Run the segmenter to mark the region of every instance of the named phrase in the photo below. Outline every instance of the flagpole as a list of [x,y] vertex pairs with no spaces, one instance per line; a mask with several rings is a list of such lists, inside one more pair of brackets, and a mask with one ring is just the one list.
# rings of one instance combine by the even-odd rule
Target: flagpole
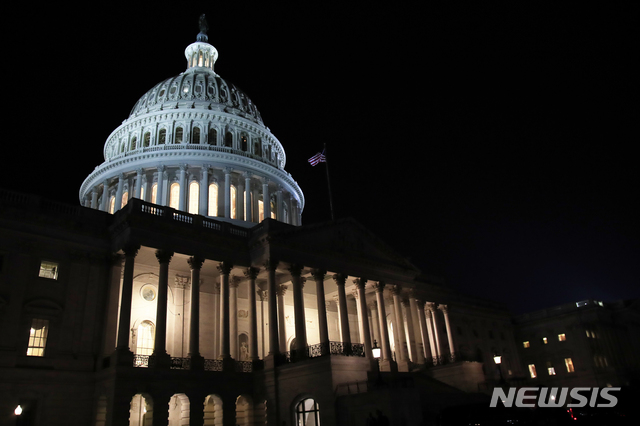
[[326,147],[326,143],[324,143],[324,146],[325,164],[327,178],[327,182],[329,195],[329,199],[331,216],[331,220],[333,221],[335,220],[333,206],[332,197],[332,193],[330,184],[329,171]]

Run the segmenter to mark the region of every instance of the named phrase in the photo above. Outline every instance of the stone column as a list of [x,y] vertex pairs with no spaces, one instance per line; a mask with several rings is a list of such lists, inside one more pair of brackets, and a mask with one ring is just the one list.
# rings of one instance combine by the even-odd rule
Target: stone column
[[437,327],[435,315],[435,303],[427,302],[426,304],[427,324],[430,336],[430,343],[432,350],[432,354],[434,354],[434,364],[441,363],[441,354]]
[[220,294],[221,304],[221,313],[220,317],[221,331],[221,346],[220,355],[223,360],[231,358],[230,322],[230,286],[229,279],[232,266],[229,262],[220,262],[218,268],[221,278]]
[[231,185],[230,180],[231,168],[227,167],[224,170],[225,181],[224,186],[224,218],[231,218]]
[[200,215],[204,216],[208,216],[208,206],[209,202],[208,198],[209,194],[209,166],[204,164],[201,168],[200,193],[199,194],[199,206],[198,210]]
[[325,270],[314,269],[312,274],[316,284],[317,307],[318,313],[318,322],[320,342],[322,345],[322,354],[328,353],[329,349],[329,336],[328,329],[326,305],[324,287],[324,280],[326,272]]
[[386,312],[383,293],[385,285],[384,281],[372,282],[372,286],[375,290],[378,309],[379,326],[381,338],[381,345],[382,353],[380,363],[380,369],[388,371],[392,369],[393,362],[391,353],[391,349],[386,318]]
[[418,360],[418,351],[416,347],[415,331],[414,327],[414,323],[413,319],[412,312],[409,300],[402,298],[402,304],[406,317],[407,335],[409,347],[409,351],[410,357],[412,362],[416,363],[420,363]]
[[97,204],[98,194],[97,187],[94,187],[91,192],[91,196],[90,207],[93,209],[97,209]]
[[379,344],[381,345],[382,338],[381,337],[379,325],[379,321],[377,305],[377,301],[373,301],[369,303],[369,307],[371,314],[371,321],[373,339]]
[[245,199],[244,190],[244,182],[239,179],[236,185],[236,219],[245,220],[244,215],[244,203]]
[[278,261],[270,260],[264,265],[268,272],[268,288],[267,293],[269,309],[268,317],[269,325],[269,355],[276,356],[280,353],[279,348],[278,323],[277,302],[277,294],[276,271]]
[[398,361],[402,361],[405,362],[409,361],[407,350],[406,335],[404,325],[404,319],[401,305],[400,300],[400,296],[401,288],[397,285],[392,287],[391,292],[393,296],[393,300],[397,330],[395,330],[395,334],[397,334],[398,341],[400,346],[397,351],[400,356]]
[[188,192],[186,186],[186,176],[187,164],[179,164],[179,184],[180,188],[179,193],[179,197],[178,210],[182,211],[186,211],[185,205],[186,201],[186,195]]
[[360,307],[361,315],[360,322],[361,334],[364,346],[365,356],[370,358],[372,357],[371,350],[372,348],[371,335],[368,318],[365,291],[365,287],[367,280],[364,278],[353,279],[357,289],[358,298],[357,302]]
[[286,331],[285,306],[284,297],[286,293],[287,287],[286,285],[280,284],[276,290],[278,299],[278,314],[279,336],[279,349],[281,353],[287,353],[286,338]]
[[443,312],[445,323],[450,353],[450,361],[455,362],[456,360],[456,353],[453,341],[453,336],[451,330],[449,319],[449,315],[448,306],[442,304],[437,307]]
[[108,192],[108,181],[109,180],[105,179],[102,184],[103,186],[102,198],[100,208],[101,211],[107,212],[108,210],[108,201],[109,203],[108,197],[109,199]]
[[232,359],[239,360],[238,333],[238,305],[237,290],[240,283],[240,277],[234,276],[230,278],[229,286],[230,320],[230,354]]
[[153,356],[152,354],[156,368],[170,368],[170,355],[166,352],[167,312],[168,280],[169,264],[174,252],[163,250],[157,250],[156,254],[159,264],[159,270],[156,319],[156,329]]
[[191,270],[190,327],[189,350],[189,356],[191,359],[191,370],[204,370],[204,359],[200,354],[199,338],[200,306],[200,274],[201,268],[204,262],[204,258],[193,256],[187,260]]
[[269,179],[265,177],[263,179],[263,206],[264,218],[271,218],[270,204],[269,183]]
[[[260,319],[261,341],[261,348],[262,358],[264,359],[267,355],[265,342],[266,338],[265,323],[266,325],[264,314],[264,302],[267,301],[268,296],[268,292],[259,286],[260,289],[257,292],[257,294],[260,299]],[[263,286],[266,283],[262,283]]]
[[282,222],[284,222],[283,217],[283,191],[282,186],[278,186],[278,188],[276,192],[276,219]]
[[141,199],[141,192],[142,182],[143,170],[144,169],[141,168],[137,169],[136,180],[133,198]]
[[130,349],[129,344],[132,297],[135,258],[139,249],[139,245],[128,245],[123,248],[124,254],[124,271],[122,283],[122,290],[120,304],[120,310],[116,348],[117,358],[116,362],[120,365],[127,365],[131,366],[133,361],[133,354]]
[[246,215],[245,220],[248,222],[255,222],[253,215],[251,199],[251,174],[245,171],[244,175],[245,181],[245,195]]
[[157,177],[156,200],[156,204],[164,207],[164,182],[165,166],[160,164],[157,168]]
[[418,305],[415,298],[411,297],[409,300],[409,308],[407,316],[411,313],[414,330],[413,336],[416,343],[415,347],[416,351],[416,362],[419,364],[424,364],[425,362],[424,346],[422,329],[422,325]]
[[289,270],[291,274],[292,284],[293,289],[294,307],[295,333],[297,357],[306,357],[307,346],[306,323],[304,301],[303,288],[307,278],[301,276],[302,266],[294,264],[290,266]]
[[251,267],[246,269],[245,276],[249,281],[249,321],[250,327],[249,356],[250,360],[254,362],[259,360],[258,351],[258,337],[257,318],[256,295],[256,280],[259,270],[256,268]]
[[425,310],[425,306],[424,302],[418,299],[413,299],[415,303],[417,308],[417,312],[420,326],[420,330],[424,351],[425,363],[428,357],[433,357],[432,350],[433,345],[430,344],[430,336],[427,325],[426,321]]
[[221,321],[220,323],[221,315],[221,301],[220,297],[221,283],[218,281],[214,282],[213,299],[213,308],[211,314],[213,318],[213,325],[214,323],[213,332],[214,358],[218,358],[220,356],[221,344]]
[[338,287],[338,293],[339,313],[341,329],[341,337],[346,353],[349,353],[351,349],[351,342],[346,295],[345,288],[346,275],[341,273],[332,275]]
[[114,205],[114,213],[120,210],[122,206],[122,201],[124,182],[124,175],[125,174],[121,173],[118,176],[118,181]]

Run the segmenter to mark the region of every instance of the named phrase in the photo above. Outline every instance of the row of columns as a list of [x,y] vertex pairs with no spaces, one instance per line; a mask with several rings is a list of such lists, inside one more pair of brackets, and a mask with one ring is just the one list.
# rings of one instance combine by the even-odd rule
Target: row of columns
[[[454,354],[451,330],[446,305],[427,304],[414,297],[403,301],[407,312],[406,323],[401,304],[401,290],[399,286],[391,286],[394,331],[398,341],[396,353],[398,364],[403,365],[411,361],[424,364],[427,346],[431,349],[431,358],[435,361],[443,359],[436,316],[436,309],[443,311],[450,352]],[[372,357],[372,339],[382,342],[382,364],[393,361],[384,295],[385,282],[372,282],[371,286],[375,292],[376,301],[368,305],[365,293],[367,278],[354,278],[359,330],[366,357]],[[240,278],[230,276],[233,265],[227,262],[220,262],[217,266],[220,276],[220,355],[223,360],[238,359],[238,344],[232,344],[231,336],[238,336],[238,325],[237,310],[237,290]],[[269,356],[275,357],[287,351],[285,338],[284,293],[287,287],[276,283],[277,261],[267,261],[264,266],[267,272],[267,289],[269,336]],[[157,249],[156,256],[159,263],[156,328],[153,356],[155,364],[160,367],[170,365],[170,357],[166,350],[167,314],[167,299],[169,267],[173,252]],[[124,271],[117,342],[117,353],[129,353],[129,335],[135,258],[139,247],[127,245],[124,250]],[[189,355],[193,369],[204,369],[204,358],[200,355],[199,338],[199,316],[200,270],[205,260],[197,255],[187,259],[191,270],[191,289]],[[296,343],[295,348],[299,355],[305,356],[308,344],[307,339],[303,290],[306,280],[302,275],[302,266],[293,264],[289,266],[293,293]],[[258,344],[256,294],[260,293],[262,300],[265,292],[256,290],[256,279],[260,269],[249,266],[244,274],[249,284],[249,360],[258,361]],[[332,276],[338,288],[337,302],[341,340],[347,351],[351,349],[351,342],[345,285],[347,276],[339,273]],[[326,271],[314,268],[311,275],[316,283],[318,320],[320,343],[329,345],[329,337],[324,286]],[[405,323],[410,337],[408,344],[405,332]],[[371,321],[367,308],[371,308]]]
[[[246,171],[242,171],[235,184],[236,190],[236,218],[250,222],[259,222],[258,211],[258,199],[261,193],[263,201],[263,218],[271,217],[271,208],[270,179],[266,177],[259,177],[261,185],[252,185],[253,179],[252,174]],[[277,220],[284,221],[285,217],[284,212],[286,203],[289,211],[288,223],[295,225],[300,225],[300,204],[290,193],[286,201],[284,188],[278,184],[275,195],[277,210],[274,214]],[[105,178],[102,183],[95,186],[85,198],[84,203],[85,207],[107,211],[109,210],[109,196],[110,180]],[[210,176],[211,165],[201,165],[200,169],[198,209],[198,214],[208,216]],[[231,204],[232,168],[226,166],[223,170],[224,176],[224,186],[221,193],[222,203],[220,217],[231,218]],[[188,211],[188,187],[189,177],[187,164],[180,164],[176,175],[180,188],[178,211]],[[168,188],[164,188],[165,184],[170,187],[169,175],[164,165],[157,165],[157,192],[156,205],[168,205]],[[145,201],[151,202],[151,191],[147,184],[147,174],[140,168],[136,172],[134,189],[129,198],[140,198],[144,184],[144,197]],[[115,187],[115,202],[114,213],[122,208],[122,199],[128,178],[123,172],[111,180],[117,180]],[[102,186],[102,197],[100,200],[100,186]]]

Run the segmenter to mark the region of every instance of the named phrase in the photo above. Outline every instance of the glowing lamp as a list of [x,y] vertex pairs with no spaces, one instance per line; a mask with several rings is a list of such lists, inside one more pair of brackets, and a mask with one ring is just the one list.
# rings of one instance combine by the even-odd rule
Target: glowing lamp
[[15,408],[14,413],[16,416],[20,416],[21,415],[23,410],[21,406],[22,405],[19,405]]
[[381,355],[381,349],[377,346],[377,342],[378,341],[374,340],[374,345],[372,349],[372,353],[374,358],[377,359],[379,359]]
[[496,365],[497,363],[497,365],[501,364],[501,356],[496,354],[493,358]]

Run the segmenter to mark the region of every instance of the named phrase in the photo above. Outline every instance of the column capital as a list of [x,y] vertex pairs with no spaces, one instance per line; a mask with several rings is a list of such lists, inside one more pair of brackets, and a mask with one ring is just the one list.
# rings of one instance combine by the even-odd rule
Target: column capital
[[398,296],[401,294],[402,288],[398,285],[393,285],[389,287],[389,289],[390,293],[394,296]]
[[239,285],[241,280],[241,277],[237,276],[230,276],[230,280],[229,285],[230,288],[238,288]]
[[184,163],[180,164],[179,163],[179,168],[181,172],[186,171],[188,168],[188,164]]
[[414,299],[416,303],[419,308],[424,309],[425,303],[422,299],[418,298],[414,298],[413,301]]
[[291,264],[289,268],[288,269],[291,275],[296,277],[300,277],[303,267],[302,265],[298,264]]
[[347,276],[345,274],[341,273],[336,273],[332,277],[338,286],[344,286],[346,281]]
[[432,302],[426,302],[426,309],[431,312],[435,312],[436,308],[436,303]]
[[223,170],[225,175],[230,175],[233,170],[233,168],[229,167],[224,167],[224,169]]
[[410,306],[410,302],[408,298],[402,298],[401,301],[402,305],[407,308]]
[[121,249],[124,253],[125,257],[133,257],[137,256],[137,254],[140,248],[140,245],[134,244],[127,244]]
[[339,297],[338,295],[334,295],[333,297],[333,301],[335,302],[338,307],[339,307]]
[[122,255],[117,253],[113,253],[109,255],[107,255],[107,261],[110,266],[121,266],[123,261],[124,261],[124,255]]
[[185,289],[189,287],[190,279],[190,277],[177,274],[176,273],[174,281],[174,284],[176,288]]
[[265,261],[264,265],[265,269],[269,270],[270,271],[274,271],[277,269],[279,262],[279,261],[272,259],[268,259],[270,260]]
[[385,283],[384,281],[373,281],[371,285],[374,290],[379,293],[381,293],[384,291]]
[[187,259],[187,262],[192,270],[196,269],[200,270],[205,260],[205,259],[198,256],[192,256]]
[[353,281],[357,288],[365,290],[364,289],[368,280],[366,278],[362,278],[355,278]]
[[230,271],[232,270],[233,266],[230,262],[222,261],[224,262],[220,262],[217,266],[218,271],[222,274],[225,275],[229,275]]
[[303,288],[304,288],[305,282],[306,284],[307,278],[305,277],[300,277],[300,287]]
[[155,253],[156,257],[161,264],[166,263],[168,264],[170,262],[172,257],[174,253],[171,251],[159,249]]
[[353,287],[352,289],[352,293],[355,299],[358,300],[358,295],[359,291],[357,287]]
[[448,305],[440,304],[437,309],[441,310],[446,316],[449,312],[449,310]]
[[259,269],[254,267],[249,267],[244,271],[244,275],[247,279],[254,280],[256,279],[259,273]]
[[322,269],[312,269],[311,273],[315,281],[324,281],[324,279],[326,275],[326,270]]
[[267,290],[257,290],[257,294],[262,302],[266,300],[267,300],[268,292]]
[[377,310],[377,302],[375,301],[371,301],[367,303],[367,307],[371,310]]
[[277,287],[276,292],[278,296],[284,296],[288,287],[286,285],[282,284],[281,284]]

